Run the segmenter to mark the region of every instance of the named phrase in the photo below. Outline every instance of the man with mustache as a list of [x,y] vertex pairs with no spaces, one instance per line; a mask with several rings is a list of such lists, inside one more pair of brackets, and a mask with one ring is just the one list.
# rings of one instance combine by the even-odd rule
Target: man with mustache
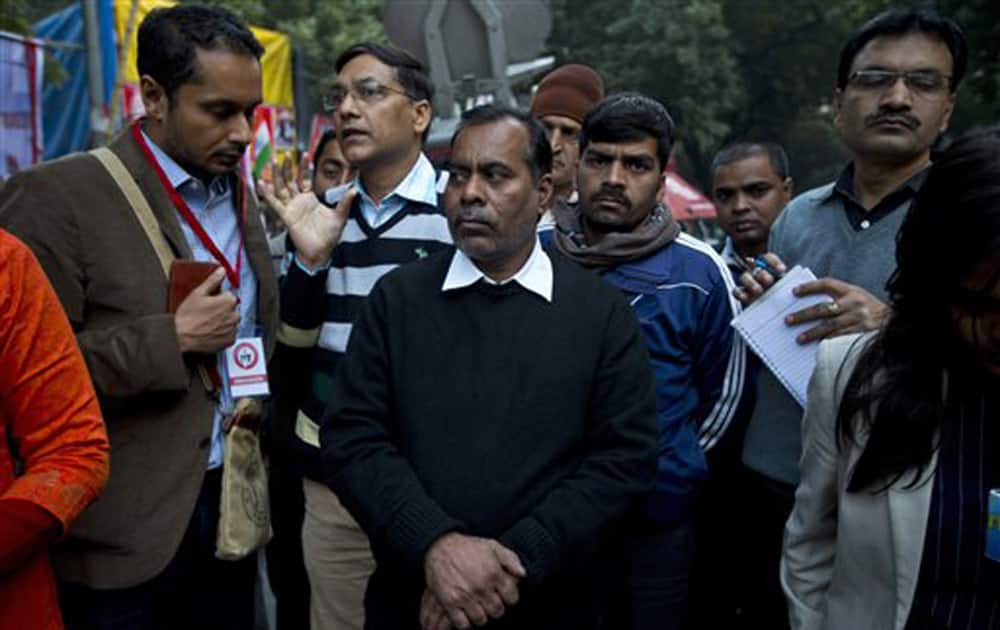
[[[224,351],[239,337],[262,337],[265,354],[273,342],[277,318],[277,291],[266,240],[254,200],[237,171],[250,138],[254,110],[261,101],[261,47],[249,29],[228,11],[189,4],[151,11],[139,27],[137,60],[145,116],[110,144],[111,156],[81,153],[41,165],[12,178],[0,192],[0,223],[31,246],[53,285],[73,327],[101,402],[111,442],[111,472],[105,494],[84,513],[53,552],[63,614],[69,628],[253,628],[256,556],[228,562],[215,557],[224,456],[224,430],[237,407],[225,376]],[[161,261],[170,258],[195,260],[218,265],[206,280],[188,279],[195,286],[173,313],[167,311],[170,286]],[[145,225],[140,219],[142,205],[148,206]]]
[[[895,269],[895,238],[913,197],[922,184],[935,139],[947,129],[957,90],[965,71],[967,54],[964,37],[957,24],[928,9],[886,11],[874,17],[851,36],[841,51],[834,99],[835,123],[853,159],[836,181],[797,196],[772,226],[766,260],[779,273],[794,264],[809,267],[820,280],[796,287],[797,295],[824,294],[831,300],[790,315],[788,324],[812,323],[797,339],[801,343],[880,328],[887,315],[885,284]],[[771,373],[762,369],[757,382],[757,401],[745,438],[742,461],[749,471],[750,487],[744,490],[744,498],[754,503],[759,524],[771,533],[746,549],[747,557],[735,564],[754,568],[745,579],[758,589],[762,616],[749,620],[749,627],[787,628],[788,618],[777,578],[783,527],[794,504],[794,490],[799,481],[802,409]],[[776,281],[772,273],[761,269],[742,274],[738,298],[750,303]]]
[[524,630],[556,628],[596,629],[600,610],[600,582],[607,577],[598,561],[612,523],[651,487],[655,466],[655,417],[652,381],[635,320],[621,296],[599,278],[540,246],[535,227],[539,210],[551,197],[551,149],[540,124],[527,113],[490,105],[467,111],[453,137],[445,204],[456,247],[390,273],[378,281],[355,325],[350,345],[336,376],[320,434],[326,480],[368,533],[378,562],[365,599],[369,630],[442,630],[475,626]]
[[375,565],[366,535],[324,481],[319,452],[319,420],[332,399],[330,385],[339,368],[356,320],[378,278],[398,266],[428,256],[452,243],[446,220],[438,206],[435,170],[421,149],[431,124],[434,87],[423,65],[407,51],[375,43],[361,43],[350,46],[336,61],[337,80],[326,96],[325,107],[333,114],[338,142],[345,159],[358,171],[350,189],[334,207],[326,206],[313,192],[289,196],[295,189],[283,188],[276,193],[265,185],[265,197],[286,224],[296,252],[281,286],[281,322],[273,367],[276,394],[272,424],[273,447],[301,468],[306,509],[302,533],[304,559],[310,582],[310,617],[312,630],[360,630],[365,624],[363,600],[366,585]]
[[693,526],[694,505],[707,478],[716,452],[727,442],[727,430],[736,418],[743,389],[744,346],[734,335],[729,323],[739,306],[732,297],[733,280],[723,260],[707,245],[683,233],[661,201],[674,130],[669,112],[657,101],[639,94],[626,93],[605,98],[585,117],[580,135],[581,159],[578,169],[579,205],[559,208],[554,236],[557,249],[582,265],[595,270],[624,294],[640,324],[656,384],[659,427],[659,456],[655,489],[645,502],[629,515],[614,575],[625,576],[613,583],[613,605],[605,626],[610,629],[680,628],[684,620],[694,544],[699,540]]

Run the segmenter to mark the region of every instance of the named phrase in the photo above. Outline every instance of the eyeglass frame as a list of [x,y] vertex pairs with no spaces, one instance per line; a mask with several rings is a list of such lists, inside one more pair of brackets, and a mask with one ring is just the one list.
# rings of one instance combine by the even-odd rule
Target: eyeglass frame
[[[374,97],[385,94],[383,92],[392,92],[406,97],[411,101],[420,100],[404,89],[384,84],[373,77],[367,77],[353,83],[350,87],[346,88],[342,86],[335,85],[322,96],[322,107],[326,113],[331,113],[335,112],[349,95],[363,103],[368,104],[373,102]],[[366,97],[357,91],[363,86],[373,84],[377,87],[378,91],[370,97]],[[335,105],[332,94],[337,90],[343,90],[343,95]]]
[[[928,97],[936,96],[950,90],[952,82],[952,76],[940,73],[935,70],[893,70],[881,68],[864,68],[852,72],[847,79],[847,84],[860,90],[884,90],[894,86],[901,78],[908,91],[913,94]],[[855,81],[859,75],[880,75],[886,78],[891,78],[891,82],[880,85],[858,85]],[[932,77],[942,80],[942,84],[931,88],[923,88],[913,83],[913,77]]]

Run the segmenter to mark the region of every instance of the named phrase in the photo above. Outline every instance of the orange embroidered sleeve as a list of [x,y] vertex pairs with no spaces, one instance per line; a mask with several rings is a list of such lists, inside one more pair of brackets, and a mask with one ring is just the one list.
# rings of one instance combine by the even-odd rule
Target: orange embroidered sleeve
[[[16,498],[28,501],[46,510],[60,522],[64,531],[76,516],[97,497],[107,479],[109,445],[99,406],[84,362],[69,323],[52,288],[36,260],[27,247],[0,229],[0,441],[0,500]],[[15,476],[7,441],[13,446],[21,463],[20,473]]]

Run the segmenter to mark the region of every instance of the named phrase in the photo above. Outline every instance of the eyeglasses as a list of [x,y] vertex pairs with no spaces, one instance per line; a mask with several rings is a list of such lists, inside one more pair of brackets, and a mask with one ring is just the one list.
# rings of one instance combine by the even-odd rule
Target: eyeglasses
[[413,97],[405,90],[385,85],[372,78],[367,78],[354,83],[349,87],[337,85],[330,89],[323,97],[323,108],[328,113],[336,112],[349,94],[356,99],[366,104],[372,104],[383,99],[390,93],[400,94],[413,101]]
[[950,86],[951,77],[932,71],[921,70],[913,71],[901,71],[873,69],[855,71],[848,78],[848,82],[856,88],[866,90],[883,90],[895,85],[898,80],[902,78],[907,88],[914,94],[931,96],[939,94],[946,88]]

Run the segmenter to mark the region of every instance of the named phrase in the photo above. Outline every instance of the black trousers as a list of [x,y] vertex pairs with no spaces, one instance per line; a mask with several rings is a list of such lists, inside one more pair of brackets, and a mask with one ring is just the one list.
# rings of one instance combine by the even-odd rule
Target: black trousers
[[305,511],[305,501],[302,476],[290,463],[274,454],[272,458],[269,474],[269,480],[273,536],[266,549],[267,569],[271,588],[276,600],[276,614],[277,630],[310,630],[310,586],[303,558],[302,531]]
[[779,572],[784,527],[794,505],[794,487],[762,476],[740,464],[717,469],[704,488],[698,503],[695,532],[696,547],[688,628],[692,630],[704,628],[721,628],[741,630],[783,630],[789,627],[787,605],[780,583]]
[[[255,554],[237,562],[218,560],[214,556],[221,491],[221,470],[214,470],[207,473],[188,527],[177,553],[161,574],[146,582],[131,588],[103,590],[63,581],[59,583],[60,602],[67,630],[191,630],[202,628],[254,630],[254,591],[257,567]],[[149,544],[158,544],[154,539]]]
[[784,528],[793,508],[795,487],[763,476],[747,468],[743,468],[741,489],[746,505],[746,544],[741,546],[737,561],[742,570],[739,576],[743,587],[739,601],[740,615],[740,628],[767,628],[777,630],[787,630],[789,626],[787,602],[781,586],[779,574]]

